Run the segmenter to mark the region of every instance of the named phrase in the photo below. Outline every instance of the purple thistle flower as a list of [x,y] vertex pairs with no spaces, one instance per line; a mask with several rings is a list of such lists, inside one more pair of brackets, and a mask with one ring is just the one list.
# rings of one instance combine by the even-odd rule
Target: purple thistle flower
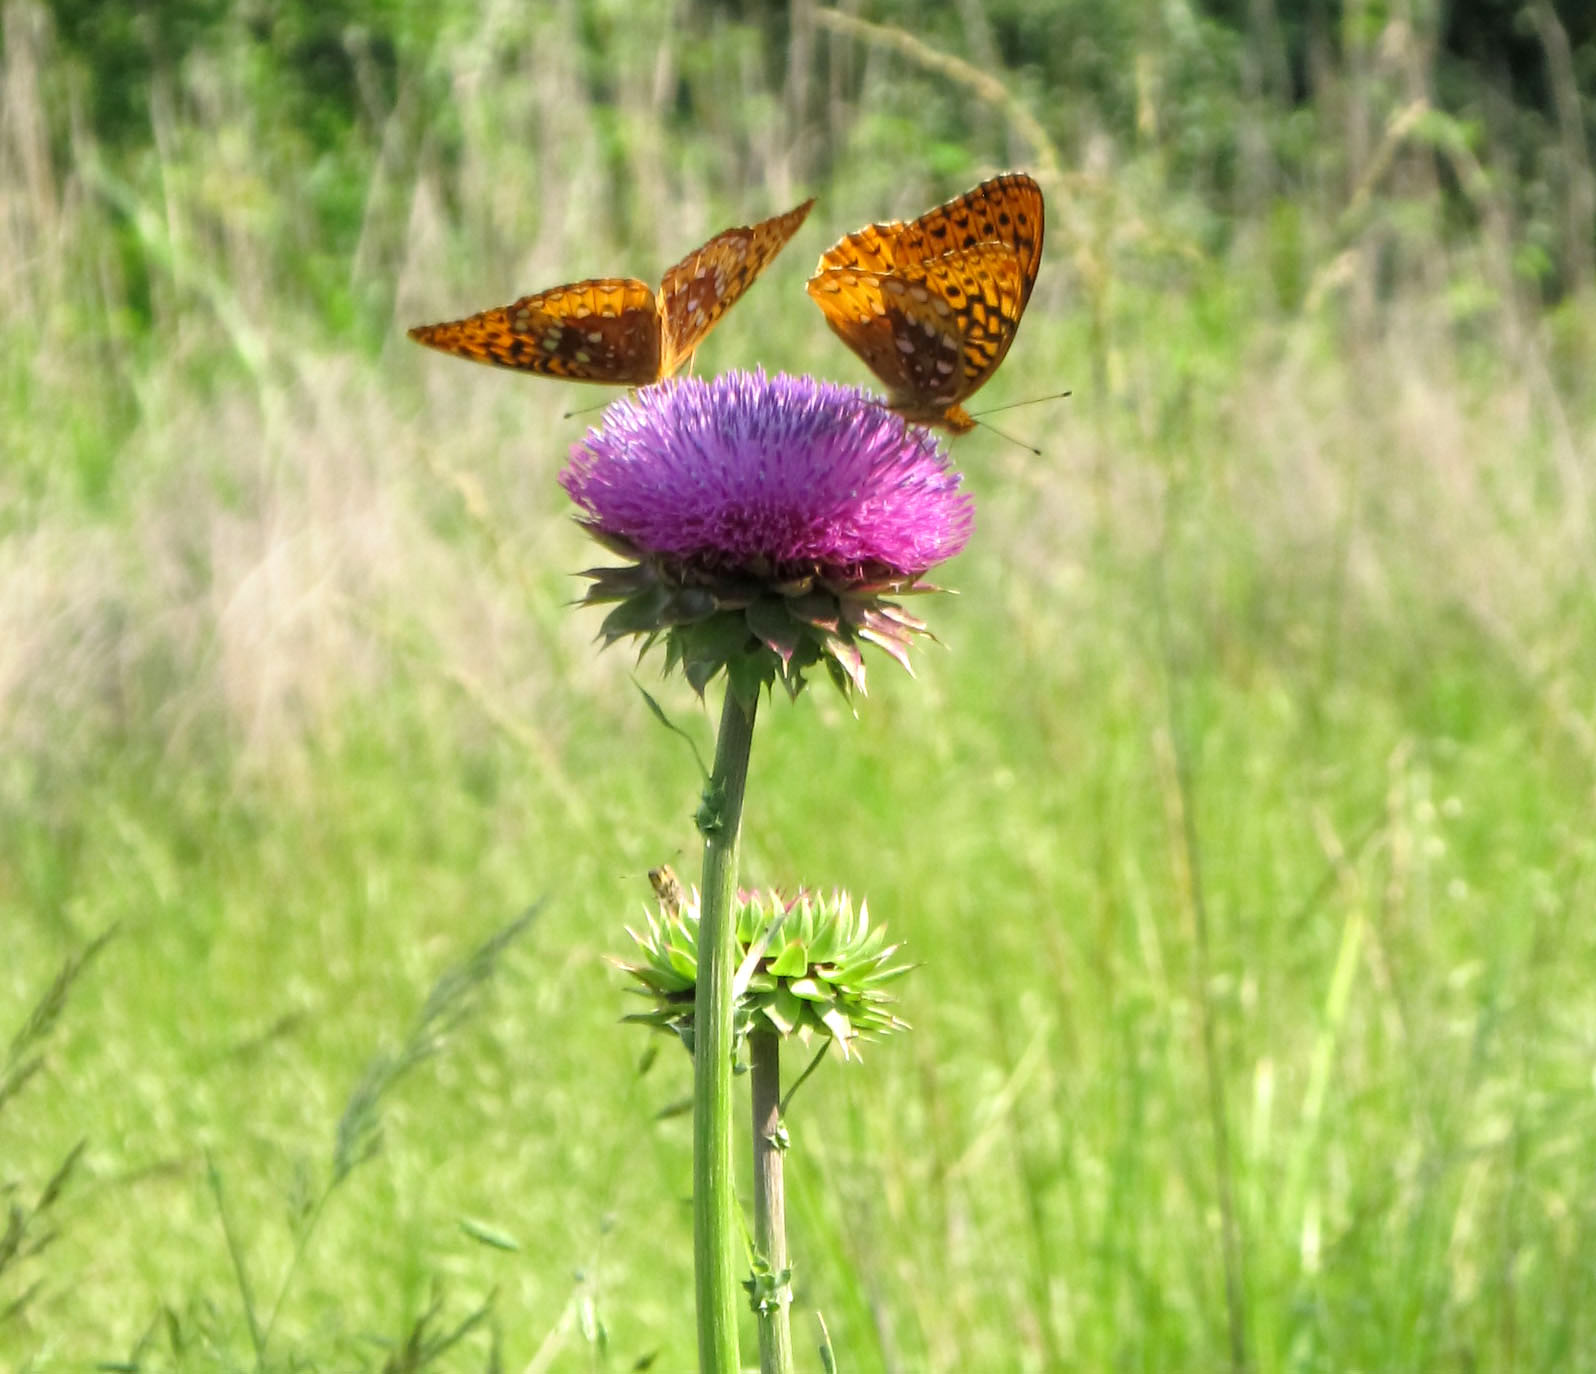
[[645,649],[664,636],[668,668],[680,665],[698,691],[723,667],[744,699],[778,678],[796,696],[806,669],[822,661],[845,694],[865,686],[858,640],[878,644],[907,668],[909,643],[926,625],[881,596],[930,590],[917,582],[930,567],[962,550],[970,531],[972,507],[938,437],[890,412],[866,392],[812,379],[759,372],[660,383],[615,402],[572,452],[559,480],[583,513],[582,522],[604,545],[631,561],[627,567],[594,569],[586,602],[618,602],[601,631],[605,641],[640,635]]
[[813,379],[757,372],[662,383],[616,402],[573,452],[559,481],[596,529],[647,551],[718,570],[823,571],[842,576],[864,567],[896,579],[916,576],[960,551],[969,536],[972,509],[937,437],[910,425],[859,390]]

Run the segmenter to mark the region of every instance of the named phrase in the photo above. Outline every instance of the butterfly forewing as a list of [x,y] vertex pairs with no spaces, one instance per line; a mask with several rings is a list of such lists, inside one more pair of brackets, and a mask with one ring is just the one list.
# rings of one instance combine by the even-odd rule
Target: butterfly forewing
[[641,386],[660,376],[661,336],[657,302],[653,291],[641,280],[606,277],[559,287],[456,321],[412,328],[409,337],[433,348],[484,363],[571,380]]
[[1027,284],[1023,262],[1017,252],[998,243],[983,242],[973,247],[948,254],[924,266],[922,281],[937,296],[953,304],[963,335],[961,400],[983,385],[1002,360],[1014,340],[1023,307]]
[[812,199],[786,213],[750,226],[727,229],[667,271],[658,297],[663,326],[661,376],[673,373],[694,351],[713,326],[747,289],[796,232],[814,203]]
[[1020,263],[1022,281],[1021,306],[1028,300],[1040,262],[1044,231],[1044,203],[1040,188],[1033,178],[1022,173],[1008,173],[991,179],[913,221],[871,224],[842,238],[822,255],[818,270],[853,266],[878,271],[899,271],[987,241],[1005,244],[1014,250]]
[[409,329],[410,337],[430,347],[480,362],[571,380],[630,386],[651,384],[674,372],[793,235],[814,202],[808,201],[793,210],[750,227],[727,229],[669,270],[658,293],[632,277],[595,279],[557,287],[463,319]]
[[981,243],[896,272],[846,267],[819,272],[807,285],[830,326],[887,386],[890,407],[915,422],[942,424],[960,433],[973,423],[958,405],[987,380],[1011,344],[1022,306],[1023,268],[1016,251],[999,243]]

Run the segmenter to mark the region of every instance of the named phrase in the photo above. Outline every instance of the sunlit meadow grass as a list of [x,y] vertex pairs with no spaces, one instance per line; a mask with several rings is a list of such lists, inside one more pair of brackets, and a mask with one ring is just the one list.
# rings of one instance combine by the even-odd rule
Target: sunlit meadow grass
[[[1303,248],[1309,285],[1278,305],[1266,253],[1149,246],[1150,223],[1177,239],[1183,220],[1144,162],[1047,184],[1048,257],[1014,351],[979,403],[1075,392],[999,422],[1044,449],[1041,460],[980,432],[958,442],[979,507],[970,549],[937,579],[956,590],[910,685],[884,660],[855,719],[825,692],[762,720],[742,866],[753,883],[846,885],[907,943],[912,1031],[801,1091],[788,1167],[801,1351],[822,1310],[845,1370],[1230,1368],[1241,1340],[1257,1370],[1596,1368],[1596,620],[1591,595],[1592,399],[1579,323],[1492,309],[1462,321],[1420,282],[1376,302],[1361,287],[1368,264],[1330,240]],[[633,1007],[605,956],[648,897],[646,870],[692,864],[698,767],[680,740],[658,728],[621,653],[593,652],[599,617],[568,606],[590,557],[553,476],[585,421],[560,412],[605,398],[423,354],[401,326],[598,271],[650,275],[722,225],[820,194],[811,225],[715,332],[700,371],[756,362],[862,381],[800,290],[808,261],[846,228],[960,187],[891,181],[866,147],[827,184],[794,176],[763,122],[661,146],[623,143],[616,156],[650,215],[618,235],[605,227],[605,181],[588,153],[603,126],[556,62],[521,72],[501,92],[460,83],[463,209],[447,209],[426,156],[372,172],[372,224],[356,283],[393,282],[391,330],[346,338],[283,296],[270,225],[229,216],[189,172],[197,124],[175,123],[165,202],[128,192],[156,270],[151,331],[134,337],[121,324],[116,265],[90,147],[43,191],[9,122],[5,183],[5,522],[0,540],[0,1034],[10,1040],[64,962],[112,927],[43,1043],[45,1065],[0,1107],[0,1186],[27,1208],[80,1140],[81,1161],[48,1212],[50,1248],[0,1269],[0,1366],[250,1369],[340,1122],[374,1054],[398,1050],[431,987],[535,901],[539,918],[500,957],[470,1016],[384,1098],[382,1148],[330,1196],[265,1348],[268,1365],[404,1367],[490,1302],[477,1327],[434,1355],[438,1368],[690,1367],[688,1060],[616,1022]],[[201,84],[222,129],[206,166],[280,205],[281,169],[252,170],[249,114],[227,105],[226,83]],[[705,745],[710,717],[644,667],[640,680]],[[646,110],[652,57],[628,50],[620,91]],[[28,49],[8,47],[7,100],[20,101]],[[751,171],[727,189],[704,170],[720,154]],[[1498,281],[1488,241],[1455,272]],[[423,1314],[443,1303],[406,1365],[400,1357]]]

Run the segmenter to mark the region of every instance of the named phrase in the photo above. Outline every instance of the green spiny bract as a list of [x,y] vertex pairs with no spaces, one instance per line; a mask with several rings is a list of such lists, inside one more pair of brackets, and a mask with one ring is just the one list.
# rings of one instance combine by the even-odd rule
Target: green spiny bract
[[[832,1039],[847,1057],[856,1054],[856,1042],[908,1028],[893,1012],[886,986],[907,972],[910,965],[892,962],[901,946],[887,943],[884,927],[871,929],[865,903],[855,911],[848,893],[824,895],[805,890],[790,898],[774,891],[738,893],[735,919],[738,956],[736,1031],[739,1041],[759,1023],[786,1037]],[[635,962],[613,961],[642,985],[634,990],[653,1000],[653,1008],[624,1019],[677,1033],[691,1051],[696,979],[699,902],[697,889],[683,890],[672,876],[655,878],[660,897],[658,912],[648,911],[644,931],[629,930],[641,954]]]
[[627,566],[588,569],[583,575],[592,580],[582,604],[616,603],[599,631],[606,646],[631,635],[641,638],[639,658],[663,638],[666,650],[666,674],[678,668],[700,696],[723,669],[740,701],[748,702],[778,681],[794,699],[804,687],[807,672],[822,663],[836,687],[848,699],[867,690],[862,644],[875,644],[912,674],[909,652],[917,635],[930,635],[925,623],[888,598],[941,590],[911,577],[841,579],[814,571],[784,577],[758,578],[744,571],[715,574],[672,557],[647,554],[616,537],[595,530],[593,535],[613,551],[638,560]]

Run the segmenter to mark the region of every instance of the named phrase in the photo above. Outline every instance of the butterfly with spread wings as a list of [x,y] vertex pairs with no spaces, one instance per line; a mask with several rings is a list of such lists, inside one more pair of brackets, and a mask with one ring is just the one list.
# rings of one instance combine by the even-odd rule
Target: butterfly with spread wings
[[1030,175],[1012,173],[995,177],[913,221],[872,224],[844,237],[824,253],[807,287],[831,327],[888,387],[888,407],[915,423],[942,426],[959,435],[976,424],[961,403],[989,379],[1009,349],[1035,281],[1043,246],[1044,206],[1040,188]]
[[422,344],[475,361],[567,380],[634,386],[656,382],[675,373],[690,357],[714,325],[740,297],[800,227],[814,202],[809,200],[786,213],[752,225],[727,229],[666,271],[658,293],[636,278],[601,278],[559,286],[459,320],[410,328],[408,336]]

